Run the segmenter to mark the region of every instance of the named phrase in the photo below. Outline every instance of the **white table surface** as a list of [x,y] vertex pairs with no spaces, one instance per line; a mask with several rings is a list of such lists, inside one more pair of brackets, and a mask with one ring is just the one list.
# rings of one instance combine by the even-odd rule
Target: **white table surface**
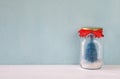
[[79,65],[0,65],[0,79],[120,79],[120,65],[109,65],[103,66],[103,68],[99,70],[89,70],[81,69]]

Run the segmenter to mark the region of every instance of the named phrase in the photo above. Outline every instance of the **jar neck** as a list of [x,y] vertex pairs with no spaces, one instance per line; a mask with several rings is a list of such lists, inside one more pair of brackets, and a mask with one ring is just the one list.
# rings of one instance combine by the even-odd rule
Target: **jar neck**
[[99,38],[95,37],[95,35],[91,33],[86,36],[84,37],[81,37],[81,40],[86,40],[87,41],[94,42],[95,40],[98,41],[102,40],[102,38]]

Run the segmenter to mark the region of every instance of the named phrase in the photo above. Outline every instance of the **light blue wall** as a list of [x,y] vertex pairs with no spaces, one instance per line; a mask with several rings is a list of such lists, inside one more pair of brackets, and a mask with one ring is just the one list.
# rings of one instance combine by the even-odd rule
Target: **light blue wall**
[[120,42],[119,44],[120,38],[120,0],[0,0],[0,64],[79,64],[80,44],[80,39],[77,33],[78,29],[83,26],[100,26],[104,28],[104,32],[105,36],[104,41],[104,58],[105,64],[120,64]]

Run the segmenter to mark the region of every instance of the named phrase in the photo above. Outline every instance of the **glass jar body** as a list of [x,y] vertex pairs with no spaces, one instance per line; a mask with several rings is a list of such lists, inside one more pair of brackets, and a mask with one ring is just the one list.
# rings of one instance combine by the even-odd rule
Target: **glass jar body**
[[94,34],[90,34],[85,37],[82,37],[81,40],[81,52],[80,56],[81,54],[80,59],[80,64],[82,68],[89,69],[100,69],[102,67],[103,63],[103,48],[102,39],[100,38],[95,38]]

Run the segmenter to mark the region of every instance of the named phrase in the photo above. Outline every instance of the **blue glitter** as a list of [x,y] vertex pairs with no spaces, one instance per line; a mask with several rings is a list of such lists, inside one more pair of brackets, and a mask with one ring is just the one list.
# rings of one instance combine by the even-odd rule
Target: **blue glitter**
[[87,41],[89,41],[86,46],[85,53],[85,59],[90,62],[92,63],[96,61],[97,61],[97,51],[94,41],[93,43],[94,38],[93,35],[91,35],[89,40]]

